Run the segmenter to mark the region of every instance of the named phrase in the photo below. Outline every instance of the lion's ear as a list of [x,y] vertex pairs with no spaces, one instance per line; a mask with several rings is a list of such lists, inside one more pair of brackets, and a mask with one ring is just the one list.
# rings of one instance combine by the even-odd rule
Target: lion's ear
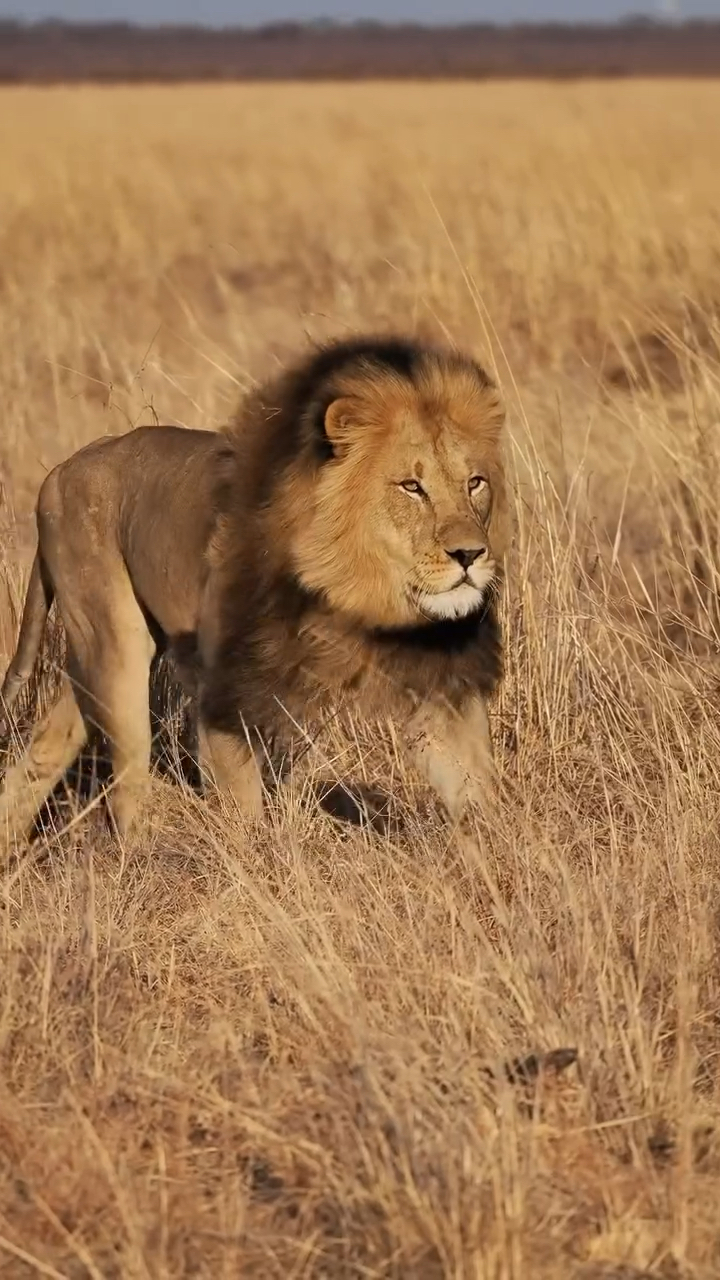
[[325,411],[324,418],[324,430],[327,440],[336,448],[346,447],[350,442],[358,424],[357,406],[352,398],[347,396],[338,398],[332,401]]

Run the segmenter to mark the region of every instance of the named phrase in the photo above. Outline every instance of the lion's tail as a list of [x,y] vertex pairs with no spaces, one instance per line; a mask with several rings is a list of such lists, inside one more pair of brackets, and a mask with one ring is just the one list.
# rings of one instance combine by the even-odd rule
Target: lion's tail
[[9,727],[8,723],[10,712],[22,689],[31,677],[42,642],[48,616],[54,597],[54,591],[43,566],[40,550],[38,549],[32,567],[24,605],[17,647],[6,673],[0,691],[0,740],[6,736]]

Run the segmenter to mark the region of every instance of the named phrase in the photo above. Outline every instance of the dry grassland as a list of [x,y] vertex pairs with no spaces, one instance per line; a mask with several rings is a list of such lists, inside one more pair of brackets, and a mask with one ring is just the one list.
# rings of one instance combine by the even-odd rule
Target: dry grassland
[[[312,338],[371,326],[449,335],[494,365],[511,405],[510,450],[517,518],[506,599],[507,679],[493,717],[501,770],[514,791],[501,828],[468,844],[444,828],[418,788],[368,736],[337,767],[388,781],[406,804],[406,830],[388,838],[341,829],[286,795],[276,803],[261,844],[184,789],[159,776],[145,831],[121,852],[108,841],[94,809],[4,868],[0,923],[0,1276],[86,1278],[385,1277],[473,1280],[709,1280],[720,1275],[720,702],[718,651],[720,348],[714,310],[720,303],[720,84],[407,85],[8,90],[0,92],[0,436],[1,670],[9,654],[33,535],[33,496],[46,469],[92,436],[155,420],[214,426],[225,419],[241,390]],[[500,1068],[519,1055],[576,1046],[577,1064],[511,1084]]]

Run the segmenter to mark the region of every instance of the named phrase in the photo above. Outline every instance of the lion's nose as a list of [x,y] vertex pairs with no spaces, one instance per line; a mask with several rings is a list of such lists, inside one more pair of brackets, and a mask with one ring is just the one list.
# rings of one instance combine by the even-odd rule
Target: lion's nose
[[485,559],[488,554],[488,550],[486,546],[479,546],[481,547],[447,550],[448,556],[456,561],[466,570],[478,559]]

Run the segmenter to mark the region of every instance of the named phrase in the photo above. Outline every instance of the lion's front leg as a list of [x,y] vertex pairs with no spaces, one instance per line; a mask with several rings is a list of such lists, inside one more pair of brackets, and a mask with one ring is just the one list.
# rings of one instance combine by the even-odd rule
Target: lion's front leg
[[204,783],[208,781],[215,786],[221,795],[232,800],[236,805],[243,817],[253,820],[261,817],[263,810],[263,788],[260,767],[255,753],[248,742],[236,735],[209,728],[201,723],[198,730],[199,764]]
[[473,800],[485,809],[495,801],[497,789],[497,779],[485,700],[478,695],[458,711],[446,704],[436,704],[422,708],[413,718],[409,727],[411,749],[418,768],[440,799],[453,819],[459,819]]

